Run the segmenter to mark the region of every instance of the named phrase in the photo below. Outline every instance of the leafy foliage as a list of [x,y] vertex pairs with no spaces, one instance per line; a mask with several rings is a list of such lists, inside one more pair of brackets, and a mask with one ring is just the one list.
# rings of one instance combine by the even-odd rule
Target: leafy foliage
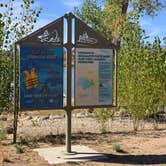
[[22,0],[22,2],[20,6],[20,11],[18,6],[18,14],[15,10],[14,7],[17,7],[15,4],[15,0],[10,0],[9,3],[1,4],[1,8],[2,8],[4,12],[0,14],[2,15],[1,20],[3,23],[4,24],[3,29],[3,47],[10,47],[12,44],[14,42],[28,34],[34,29],[34,25],[36,22],[41,12],[41,8],[34,8],[33,6],[34,4],[34,0]]
[[[166,54],[165,49],[161,49],[160,39],[156,38],[153,44],[145,43],[146,36],[145,31],[140,28],[139,24],[140,16],[146,14],[151,16],[155,16],[159,10],[165,6],[165,2],[156,0],[120,0],[91,0],[85,0],[83,4],[81,9],[75,8],[75,13],[84,21],[89,24],[97,31],[103,34],[107,39],[111,40],[116,46],[118,57],[119,64],[118,65],[118,104],[126,109],[133,120],[133,124],[134,130],[137,130],[141,119],[145,117],[149,116],[158,112],[161,106],[166,103],[166,77],[165,79],[166,71]],[[106,117],[101,114],[103,119]]]
[[4,140],[6,138],[7,132],[5,128],[1,125],[0,126],[0,141]]
[[143,30],[141,30],[138,24],[138,17],[136,17],[134,22],[130,23],[131,28],[127,26],[124,30],[123,37],[123,44],[121,49],[119,53],[119,89],[119,104],[125,107],[128,111],[133,120],[134,130],[137,130],[139,125],[140,120],[149,115],[156,114],[159,110],[161,105],[164,105],[165,99],[164,95],[166,91],[164,90],[165,84],[165,80],[166,70],[165,61],[166,55],[161,48],[160,43],[160,39],[157,37],[153,44],[148,43],[144,43],[145,34]]
[[100,130],[102,134],[106,133],[107,129],[106,128],[106,123],[109,119],[113,117],[114,113],[114,110],[109,108],[110,109],[106,108],[96,108],[98,109],[94,109],[92,113],[92,118],[94,118],[101,126]]
[[166,2],[165,2],[161,0],[113,0],[85,0],[81,8],[82,9],[76,8],[74,10],[75,14],[79,16],[82,20],[89,24],[97,31],[104,35],[107,39],[112,40],[112,41],[116,46],[118,51],[120,48],[121,38],[122,32],[124,28],[126,21],[128,21],[128,17],[132,17],[136,10],[139,14],[147,14],[151,16],[155,16],[159,10],[165,7],[166,3]]
[[0,112],[4,110],[9,110],[11,103],[10,103],[12,100],[12,92],[13,88],[11,82],[12,84],[13,74],[13,66],[12,57],[8,55],[1,55],[0,58],[0,80],[1,78],[0,87]]
[[120,145],[116,144],[113,146],[113,150],[119,153],[127,153],[127,151],[123,150]]
[[25,148],[20,144],[16,144],[15,146],[16,152],[17,154],[21,154],[25,152]]
[[[7,3],[1,3],[0,6],[1,13],[0,14],[0,81],[0,112],[7,110],[12,106],[13,82],[13,63],[12,48],[12,44],[17,40],[21,38],[30,33],[33,29],[37,19],[41,11],[41,8],[35,8],[33,7],[34,1],[32,0],[23,0],[20,6],[20,13],[18,14],[14,8],[15,6],[16,8],[15,1],[16,0],[9,0],[9,2]],[[18,63],[18,59],[17,57],[17,61]]]

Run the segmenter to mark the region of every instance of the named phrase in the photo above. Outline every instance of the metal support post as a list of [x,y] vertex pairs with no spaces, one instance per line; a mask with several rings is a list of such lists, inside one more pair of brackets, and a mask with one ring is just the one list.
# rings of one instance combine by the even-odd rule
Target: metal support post
[[16,51],[17,47],[16,49],[16,44],[14,44],[13,50],[14,68],[13,74],[14,82],[14,104],[13,108],[14,110],[14,114],[13,129],[13,143],[15,144],[17,141],[17,125],[18,117],[17,102],[17,86],[16,81],[17,71],[17,67],[16,63],[17,65]]
[[117,93],[118,95],[117,89],[118,91],[117,82],[117,78],[118,74],[117,71],[117,67],[118,63],[117,65],[118,61],[117,55],[117,51],[115,48],[114,53],[115,61],[114,59],[115,63],[114,62],[115,69],[115,87],[114,85],[115,89],[115,107],[117,107],[117,101],[118,103],[117,98]]
[[67,114],[66,119],[67,123],[66,130],[66,151],[67,153],[71,153],[71,120],[72,114],[71,116],[72,108],[72,95],[71,97],[72,93],[71,88],[72,81],[71,79],[72,75],[71,71],[72,73],[72,14],[70,13],[68,14],[66,14],[67,22],[67,99],[66,116]]

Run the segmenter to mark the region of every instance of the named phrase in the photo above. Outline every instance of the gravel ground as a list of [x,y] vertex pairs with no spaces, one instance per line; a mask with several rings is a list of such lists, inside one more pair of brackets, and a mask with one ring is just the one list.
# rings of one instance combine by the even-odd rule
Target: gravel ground
[[[125,165],[166,165],[166,123],[162,123],[158,124],[158,130],[154,130],[152,122],[142,122],[138,132],[133,132],[132,121],[128,118],[122,118],[116,117],[112,120],[110,119],[106,125],[107,133],[101,135],[100,130],[101,126],[91,118],[84,114],[75,114],[72,118],[72,144],[75,145],[79,144],[87,146],[103,154],[107,155],[108,159],[107,161],[100,161],[73,163],[69,163],[59,164],[59,166],[77,165],[94,166],[105,166],[116,165],[120,166]],[[0,146],[0,166],[49,166],[49,164],[35,152],[32,150],[35,148],[51,147],[64,146],[65,142],[65,134],[66,118],[62,115],[36,116],[28,115],[19,117],[18,130],[18,138],[22,137],[24,142],[25,153],[21,154],[16,154],[14,145],[11,145],[12,135],[8,135],[6,140],[2,141]],[[122,151],[119,152],[115,151],[115,146],[119,145]],[[8,118],[8,121],[1,122],[5,125],[6,122],[11,122],[11,118]]]

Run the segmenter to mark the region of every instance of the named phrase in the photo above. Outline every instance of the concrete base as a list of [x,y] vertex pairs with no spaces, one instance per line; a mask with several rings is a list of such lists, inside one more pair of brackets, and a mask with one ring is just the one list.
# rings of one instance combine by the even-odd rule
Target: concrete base
[[68,162],[72,162],[87,161],[94,161],[107,159],[107,157],[105,155],[101,154],[96,151],[89,148],[85,146],[75,145],[76,146],[72,146],[72,151],[75,153],[70,155],[65,153],[65,147],[46,148],[40,149],[35,149],[39,154],[41,156],[46,160],[47,160],[49,164],[56,164]]

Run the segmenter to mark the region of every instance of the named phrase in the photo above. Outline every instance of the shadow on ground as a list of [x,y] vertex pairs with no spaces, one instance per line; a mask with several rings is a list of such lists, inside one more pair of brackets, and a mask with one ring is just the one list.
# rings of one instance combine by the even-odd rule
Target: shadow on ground
[[[89,157],[88,159],[88,157],[82,158],[75,158],[73,157],[69,159],[81,160],[79,159],[84,160],[86,160],[98,162],[114,164],[116,163],[117,164],[133,164],[138,165],[143,164],[144,166],[144,164],[148,165],[157,164],[166,164],[166,154],[158,155],[122,155],[106,154],[102,154],[106,157],[101,156],[97,156],[102,153],[96,153],[96,158],[94,155],[93,158]],[[86,154],[88,154],[87,152]],[[95,154],[94,152],[93,154]]]
[[[103,134],[99,133],[73,133],[71,138],[72,144],[79,144],[80,142],[86,144],[94,144],[97,142],[95,141],[101,142],[102,139],[102,143],[104,141],[108,142],[106,141],[110,140],[108,141],[113,141],[115,140],[109,138],[114,138],[111,136],[117,136],[121,138],[128,136],[149,136],[153,138],[159,138],[164,134],[166,133],[162,132],[164,130],[157,130],[157,133],[152,130],[148,130],[145,134],[145,132],[124,131],[118,132],[108,132]],[[52,134],[46,136],[40,137],[36,140],[39,142],[42,142],[49,143],[53,145],[64,145],[65,143],[65,135],[63,134],[56,135]]]

